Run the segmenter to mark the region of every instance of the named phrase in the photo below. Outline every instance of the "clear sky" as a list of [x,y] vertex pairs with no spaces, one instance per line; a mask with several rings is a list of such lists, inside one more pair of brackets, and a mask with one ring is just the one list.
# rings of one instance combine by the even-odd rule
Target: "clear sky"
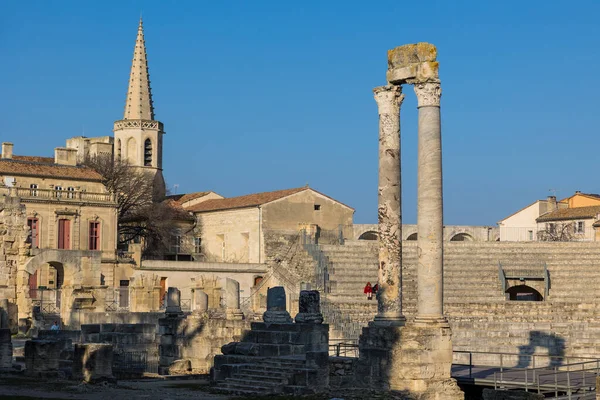
[[[121,119],[139,16],[143,14],[156,117],[165,124],[164,168],[168,186],[178,185],[177,193],[210,190],[229,196],[308,185],[356,208],[355,223],[376,223],[377,214],[377,110],[371,88],[385,84],[386,50],[403,44],[425,41],[437,45],[442,85],[442,126],[444,158],[445,224],[491,224],[556,189],[558,197],[566,197],[575,191],[600,192],[598,180],[600,54],[599,1],[301,1],[13,1],[3,0],[0,6],[0,141],[14,141],[16,154],[53,155],[53,147],[64,146],[67,137],[111,135],[113,121]],[[408,86],[402,112],[403,222],[416,223],[416,98]]]

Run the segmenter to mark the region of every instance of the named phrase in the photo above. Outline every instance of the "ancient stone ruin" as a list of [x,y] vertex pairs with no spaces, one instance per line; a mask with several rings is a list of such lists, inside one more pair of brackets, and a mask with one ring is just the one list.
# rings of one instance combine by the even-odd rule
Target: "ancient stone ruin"
[[329,326],[322,323],[322,316],[318,314],[319,306],[314,302],[319,300],[318,292],[310,291],[301,291],[300,302],[302,309],[294,324],[286,310],[285,292],[282,287],[269,288],[267,302],[268,308],[264,315],[264,322],[252,322],[250,331],[245,332],[241,341],[229,343],[222,347],[223,355],[215,356],[212,378],[220,391],[230,393],[242,394],[261,393],[265,394],[280,393],[298,394],[313,393],[324,390],[329,384],[328,348]]
[[[452,360],[451,330],[443,311],[443,227],[440,105],[441,87],[438,72],[437,49],[427,42],[396,47],[388,52],[388,85],[373,89],[379,112],[379,269],[378,314],[364,329],[360,339],[360,357],[357,377],[361,377],[364,383],[375,387],[410,391],[428,398],[460,399],[464,396],[450,375]],[[400,107],[403,100],[402,85],[413,85],[418,101],[418,233],[418,311],[414,320],[407,322],[402,313],[401,272],[402,250],[400,144]]]

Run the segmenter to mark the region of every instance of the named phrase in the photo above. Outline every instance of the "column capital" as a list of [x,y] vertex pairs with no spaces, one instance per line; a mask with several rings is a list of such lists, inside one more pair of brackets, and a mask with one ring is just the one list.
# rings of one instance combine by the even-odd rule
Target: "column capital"
[[418,107],[424,107],[431,106],[438,107],[440,106],[441,90],[441,82],[423,82],[421,83],[414,83],[414,90],[418,100]]
[[387,85],[383,86],[380,86],[373,89],[375,101],[376,101],[379,109],[379,114],[399,114],[400,107],[404,99],[404,95],[402,93],[402,87],[395,85]]

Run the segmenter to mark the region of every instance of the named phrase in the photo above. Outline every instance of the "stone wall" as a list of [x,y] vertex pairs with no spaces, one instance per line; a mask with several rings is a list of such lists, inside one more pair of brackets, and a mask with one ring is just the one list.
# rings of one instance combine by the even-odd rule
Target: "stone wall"
[[17,333],[18,317],[18,308],[29,309],[30,305],[25,292],[28,288],[24,287],[27,283],[27,276],[18,271],[20,265],[24,264],[28,254],[29,246],[26,242],[28,233],[26,218],[25,207],[20,203],[20,199],[15,197],[0,197],[0,299],[8,300],[2,308],[8,320],[8,324],[12,332]]
[[169,373],[169,368],[178,360],[189,360],[192,372],[204,374],[209,373],[215,355],[221,354],[221,346],[227,343],[240,340],[244,331],[250,328],[249,322],[244,320],[210,319],[205,314],[192,314],[184,318],[164,318],[159,321],[160,347],[160,371],[165,374]]
[[9,329],[5,328],[6,329],[0,329],[0,372],[9,370],[12,368],[12,364],[13,348],[11,338],[11,333]]

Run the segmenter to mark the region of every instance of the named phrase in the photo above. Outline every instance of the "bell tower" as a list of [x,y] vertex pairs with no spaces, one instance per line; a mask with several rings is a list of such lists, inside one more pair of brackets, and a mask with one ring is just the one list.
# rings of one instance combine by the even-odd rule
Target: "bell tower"
[[114,122],[114,153],[115,160],[127,160],[134,167],[141,168],[154,175],[155,187],[159,196],[165,195],[165,184],[162,172],[162,150],[164,130],[163,124],[155,119],[143,29],[143,22],[140,18],[134,50],[123,119]]

